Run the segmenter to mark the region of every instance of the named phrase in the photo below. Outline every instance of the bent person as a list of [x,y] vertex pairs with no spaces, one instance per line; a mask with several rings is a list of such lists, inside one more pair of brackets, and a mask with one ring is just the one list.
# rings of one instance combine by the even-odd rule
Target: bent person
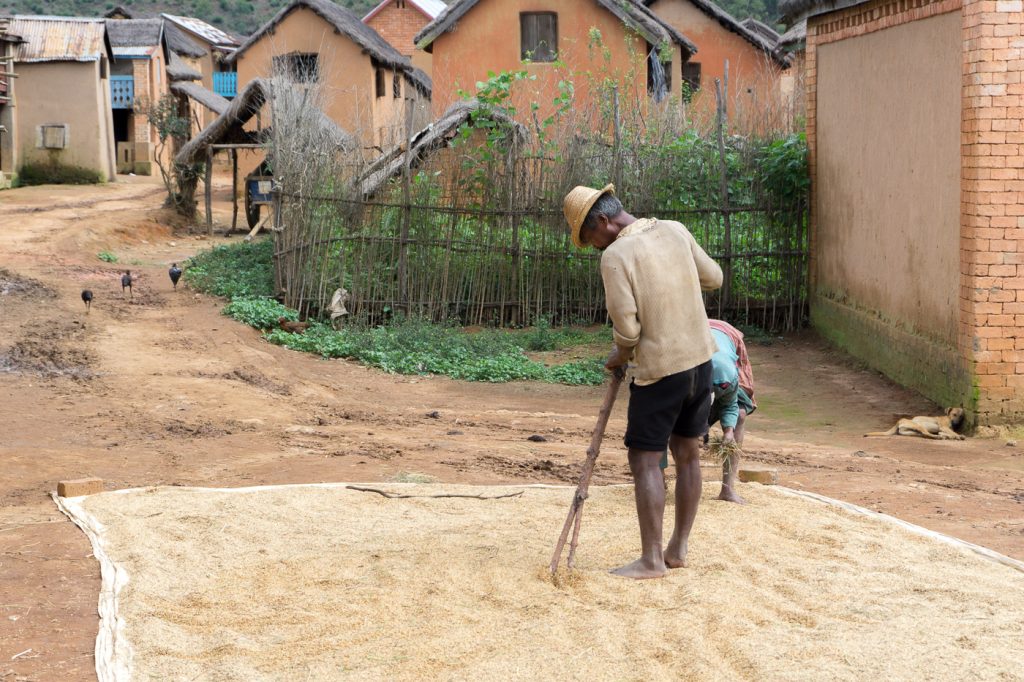
[[[621,576],[638,579],[662,577],[668,568],[686,567],[689,535],[697,512],[701,491],[699,440],[705,431],[710,408],[712,371],[710,359],[716,349],[704,308],[702,291],[721,287],[722,272],[681,223],[650,218],[638,219],[626,212],[610,184],[600,190],[578,185],[565,198],[562,207],[576,247],[591,246],[602,251],[601,270],[608,312],[613,324],[614,349],[605,366],[612,369],[629,365],[631,379],[627,429],[624,441],[634,482],[642,550],[640,559],[612,571]],[[665,501],[664,479],[657,463],[667,445],[677,466],[674,530],[667,546],[662,546],[662,529]]]
[[[741,332],[722,320],[708,320],[717,350],[712,357],[712,382],[713,400],[708,419],[708,427],[720,422],[723,432],[723,444],[735,443],[737,447],[742,447],[746,417],[756,410],[756,404],[753,399],[753,374]],[[736,480],[741,453],[735,448],[726,447],[727,456],[723,459],[722,484],[719,499],[742,504],[746,501],[736,493]],[[663,470],[669,465],[666,452],[662,457],[660,465]]]

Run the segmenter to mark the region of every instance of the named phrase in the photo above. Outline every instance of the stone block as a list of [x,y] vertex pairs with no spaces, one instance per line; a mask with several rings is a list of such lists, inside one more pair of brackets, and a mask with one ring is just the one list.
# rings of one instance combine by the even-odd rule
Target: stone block
[[766,485],[775,485],[778,481],[778,473],[776,469],[770,468],[751,468],[740,468],[737,473],[738,479],[742,482],[754,482]]
[[57,491],[59,496],[64,497],[74,497],[95,494],[103,491],[103,480],[95,477],[59,481]]

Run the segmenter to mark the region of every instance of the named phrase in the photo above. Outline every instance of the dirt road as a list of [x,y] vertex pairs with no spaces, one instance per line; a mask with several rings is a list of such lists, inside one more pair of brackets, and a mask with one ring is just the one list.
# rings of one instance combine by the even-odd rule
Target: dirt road
[[[418,472],[449,483],[572,482],[588,440],[603,390],[528,383],[488,385],[386,375],[345,361],[325,361],[264,343],[256,332],[219,315],[223,302],[181,288],[172,292],[167,266],[225,238],[196,238],[161,225],[161,188],[142,178],[97,188],[27,188],[0,193],[0,634],[0,680],[92,680],[99,572],[85,537],[58,513],[47,495],[60,479],[91,475],[103,478],[108,489],[152,485],[230,486],[323,481],[381,481]],[[778,467],[782,484],[848,500],[1024,559],[1024,449],[1006,445],[1005,437],[954,442],[861,438],[863,431],[887,428],[898,415],[935,411],[933,405],[849,363],[808,333],[752,347],[761,410],[750,419],[749,458]],[[625,399],[612,416],[595,483],[629,480],[622,443]],[[118,275],[128,267],[138,276],[133,299],[122,296]],[[96,297],[88,316],[78,295],[89,287]],[[105,250],[118,256],[117,264],[103,263],[95,255]]]

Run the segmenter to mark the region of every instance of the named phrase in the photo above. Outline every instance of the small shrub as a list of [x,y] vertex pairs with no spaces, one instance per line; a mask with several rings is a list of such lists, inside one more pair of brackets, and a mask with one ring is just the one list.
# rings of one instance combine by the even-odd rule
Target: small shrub
[[102,261],[109,263],[114,263],[118,262],[118,257],[111,252],[107,251],[102,251],[97,254],[97,258]]
[[21,166],[18,177],[19,185],[24,186],[51,184],[99,184],[103,182],[101,174],[94,170],[78,166],[55,163],[34,163]]
[[239,298],[233,300],[221,311],[226,315],[249,326],[262,330],[272,329],[278,326],[279,318],[284,317],[290,320],[298,320],[297,312],[272,299],[266,298]]
[[197,290],[231,299],[244,298],[272,297],[274,293],[272,257],[274,244],[270,238],[257,241],[217,246],[190,259],[185,270],[186,281]]

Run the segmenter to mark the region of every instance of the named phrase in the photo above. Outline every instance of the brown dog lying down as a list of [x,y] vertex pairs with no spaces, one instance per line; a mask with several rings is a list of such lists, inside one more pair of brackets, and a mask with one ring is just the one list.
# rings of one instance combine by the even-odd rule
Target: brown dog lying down
[[901,419],[889,431],[868,433],[864,437],[903,435],[901,436],[918,436],[927,438],[948,440],[955,439],[962,439],[966,437],[956,432],[963,425],[965,414],[963,409],[959,407],[952,407],[947,410],[944,417],[916,416],[909,419]]

